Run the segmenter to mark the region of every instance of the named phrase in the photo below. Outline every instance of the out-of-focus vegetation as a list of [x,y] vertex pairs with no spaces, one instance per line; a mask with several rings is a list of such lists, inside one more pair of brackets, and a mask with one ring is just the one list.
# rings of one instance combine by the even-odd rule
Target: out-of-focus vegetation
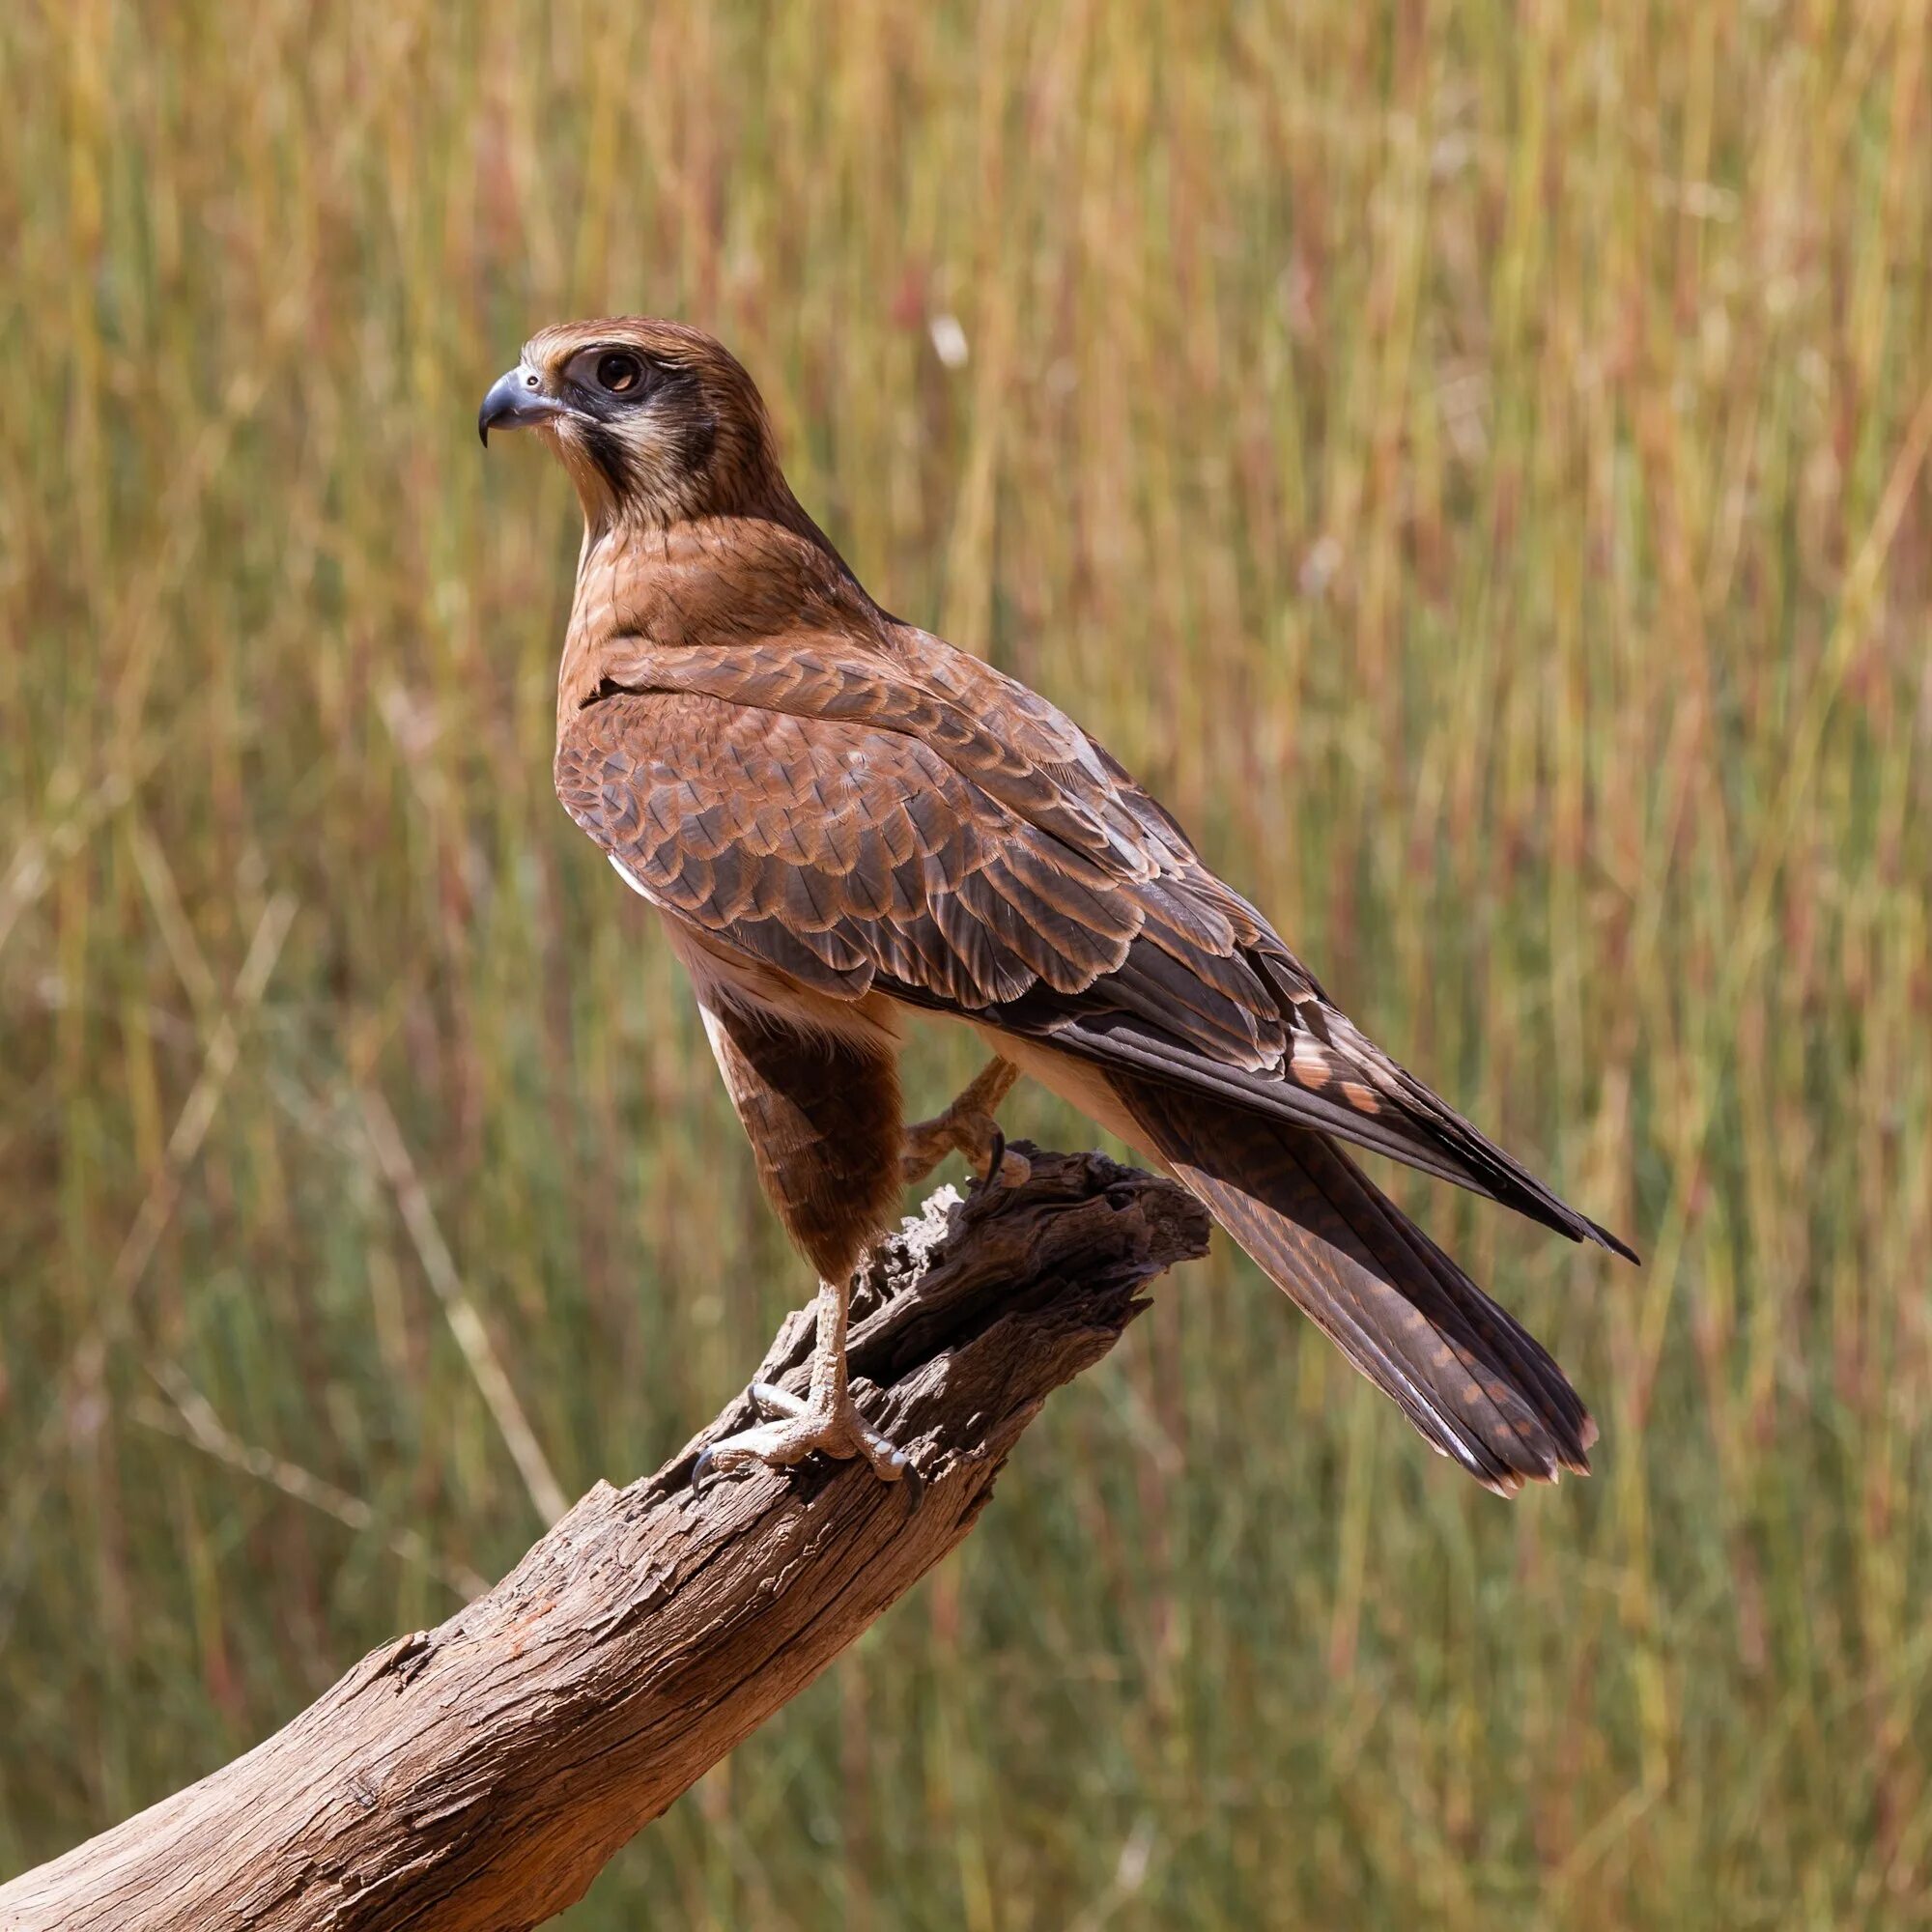
[[[1504,1506],[1439,1463],[1231,1251],[1171,1282],[1118,1356],[1053,1406],[963,1553],[607,1873],[575,1927],[1846,1926],[1932,1917],[1932,94],[1924,4],[1276,6],[749,6],[22,3],[0,12],[0,1873],[33,1862],[249,1745],[380,1639],[442,1616],[534,1536],[537,1494],[647,1470],[743,1379],[778,1313],[802,1298],[666,947],[550,794],[551,678],[570,592],[576,508],[533,448],[476,449],[475,403],[536,323],[614,308],[681,314],[724,334],[766,387],[799,492],[887,605],[984,652],[1073,709],[1163,795],[1373,1033],[1647,1255],[1640,1275],[1426,1183],[1404,1196],[1555,1348],[1602,1419],[1598,1476]],[[520,1463],[445,1313],[471,1303],[537,1450]],[[974,1056],[937,1039],[915,1060],[915,1100],[941,1101]],[[1028,1092],[1008,1123],[1065,1144],[1084,1128]]]

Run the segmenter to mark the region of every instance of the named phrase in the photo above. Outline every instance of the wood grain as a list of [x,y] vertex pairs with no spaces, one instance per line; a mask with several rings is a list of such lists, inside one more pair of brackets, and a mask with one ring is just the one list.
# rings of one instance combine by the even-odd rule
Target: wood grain
[[[533,1926],[577,1900],[614,1851],[797,1691],[972,1529],[1004,1461],[1049,1393],[1104,1355],[1143,1305],[1137,1293],[1153,1275],[1206,1250],[1208,1216],[1181,1188],[1103,1159],[1031,1151],[1032,1179],[960,1203],[948,1188],[882,1254],[855,1300],[854,1383],[867,1412],[914,1450],[923,1489],[882,1485],[862,1465],[818,1463],[690,1492],[688,1471],[699,1447],[752,1419],[742,1396],[657,1473],[619,1491],[600,1482],[494,1587],[436,1630],[412,1633],[367,1656],[306,1711],[244,1756],[0,1890],[0,1926],[9,1930],[433,1927],[449,1932]],[[811,1333],[804,1309],[781,1326],[759,1376],[802,1390]]]

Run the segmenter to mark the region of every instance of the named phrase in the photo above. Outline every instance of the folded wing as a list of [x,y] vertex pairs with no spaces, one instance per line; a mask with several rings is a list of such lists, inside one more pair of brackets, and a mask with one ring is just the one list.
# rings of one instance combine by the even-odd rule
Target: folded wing
[[1113,1071],[1216,1099],[1236,1111],[1342,1138],[1503,1203],[1562,1233],[1632,1256],[1626,1244],[1574,1209],[1358,1032],[1255,909],[1205,867],[1175,821],[1061,712],[983,664],[916,633],[894,659],[838,639],[639,655],[633,684],[609,686],[560,731],[555,778],[562,802],[640,890],[673,915],[822,992],[854,1000],[872,990],[1025,1034]]

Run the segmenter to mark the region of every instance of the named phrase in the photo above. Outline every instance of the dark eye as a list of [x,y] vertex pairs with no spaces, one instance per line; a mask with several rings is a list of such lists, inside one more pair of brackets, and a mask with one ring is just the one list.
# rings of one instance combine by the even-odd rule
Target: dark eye
[[601,387],[613,394],[625,394],[635,391],[640,384],[643,371],[639,358],[627,353],[611,352],[601,355],[596,366],[596,381]]

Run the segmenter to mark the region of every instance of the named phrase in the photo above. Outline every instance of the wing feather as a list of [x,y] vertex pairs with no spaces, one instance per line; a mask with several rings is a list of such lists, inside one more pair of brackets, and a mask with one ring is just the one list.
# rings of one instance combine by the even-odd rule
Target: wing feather
[[1570,1207],[1359,1033],[1250,904],[1206,867],[1172,816],[1045,699],[932,639],[901,630],[895,651],[828,637],[647,653],[631,681],[564,718],[557,742],[556,785],[565,806],[648,896],[716,938],[837,998],[872,991],[1042,1037],[1087,1060],[1208,1095],[1266,1118],[1333,1134],[1503,1202],[1570,1236],[1631,1250]]

